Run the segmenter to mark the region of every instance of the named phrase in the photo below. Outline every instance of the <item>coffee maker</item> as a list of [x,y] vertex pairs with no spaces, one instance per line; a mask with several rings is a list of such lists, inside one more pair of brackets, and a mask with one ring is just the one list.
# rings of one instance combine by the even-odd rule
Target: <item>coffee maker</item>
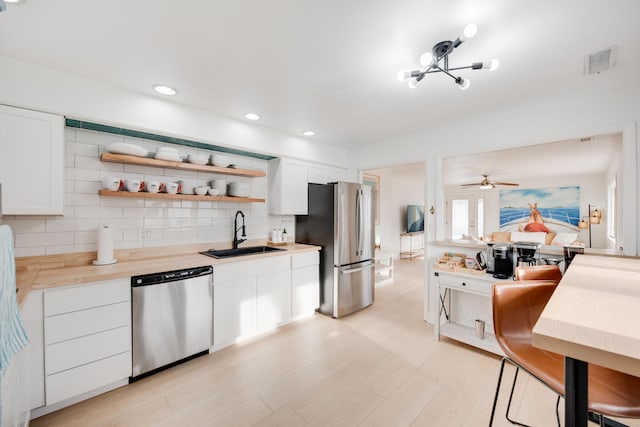
[[513,274],[514,269],[513,265],[513,249],[511,244],[502,243],[493,245],[493,253],[494,267],[493,278],[506,279],[510,278]]

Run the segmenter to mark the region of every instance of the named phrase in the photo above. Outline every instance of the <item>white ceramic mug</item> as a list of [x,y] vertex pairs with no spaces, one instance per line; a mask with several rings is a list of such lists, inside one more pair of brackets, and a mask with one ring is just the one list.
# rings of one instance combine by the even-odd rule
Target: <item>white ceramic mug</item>
[[165,187],[166,192],[170,194],[176,194],[180,192],[182,188],[181,184],[180,184],[176,182],[170,182],[172,183],[167,183]]
[[123,183],[121,179],[114,177],[106,177],[102,179],[102,185],[103,189],[113,191],[117,191],[122,189],[123,187]]
[[144,181],[135,179],[129,179],[131,180],[126,180],[125,186],[128,192],[138,192],[143,190],[144,188]]
[[150,193],[158,193],[164,191],[165,187],[165,186],[162,182],[156,181],[150,181],[146,186],[146,191]]

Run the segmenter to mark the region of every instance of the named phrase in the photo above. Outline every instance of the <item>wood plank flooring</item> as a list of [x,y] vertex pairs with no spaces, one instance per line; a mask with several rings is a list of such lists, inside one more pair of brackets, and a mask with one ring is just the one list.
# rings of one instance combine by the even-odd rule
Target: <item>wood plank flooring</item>
[[[188,362],[135,383],[34,420],[32,426],[386,426],[485,426],[488,422],[500,364],[499,357],[450,340],[434,341],[432,325],[423,322],[423,260],[396,262],[395,281],[376,290],[376,301],[373,306],[338,321],[318,314],[255,339]],[[536,426],[555,426],[555,396],[536,381],[522,374],[517,384],[511,411],[519,421]],[[511,426],[503,417],[514,371],[509,366],[504,378],[495,426]],[[638,420],[624,420],[627,425],[640,427]]]

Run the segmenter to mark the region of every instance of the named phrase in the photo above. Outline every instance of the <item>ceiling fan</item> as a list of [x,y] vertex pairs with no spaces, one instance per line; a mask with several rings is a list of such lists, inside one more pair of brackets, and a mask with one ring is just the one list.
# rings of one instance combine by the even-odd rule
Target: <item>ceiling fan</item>
[[517,183],[499,182],[490,181],[487,174],[482,174],[483,178],[482,182],[477,183],[465,184],[461,185],[461,187],[479,186],[480,189],[491,189],[498,185],[507,186],[520,186]]

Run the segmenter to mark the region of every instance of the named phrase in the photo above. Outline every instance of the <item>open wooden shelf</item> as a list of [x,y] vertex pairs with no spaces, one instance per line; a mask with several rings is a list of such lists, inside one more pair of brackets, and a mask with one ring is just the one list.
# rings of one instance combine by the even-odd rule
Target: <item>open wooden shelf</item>
[[[129,164],[154,167],[159,167],[182,170],[196,171],[223,174],[235,176],[256,177],[262,177],[266,176],[266,172],[261,170],[244,169],[234,168],[226,168],[208,165],[200,165],[189,163],[174,161],[169,161],[143,157],[109,153],[105,152],[101,154],[100,161],[107,162]],[[202,196],[211,198],[214,196]]]
[[239,197],[223,196],[212,196],[206,195],[202,196],[196,195],[179,194],[159,193],[138,192],[120,191],[100,190],[98,195],[103,196],[115,197],[136,198],[169,200],[181,200],[204,201],[241,202],[249,202],[264,203],[266,199],[258,198]]

